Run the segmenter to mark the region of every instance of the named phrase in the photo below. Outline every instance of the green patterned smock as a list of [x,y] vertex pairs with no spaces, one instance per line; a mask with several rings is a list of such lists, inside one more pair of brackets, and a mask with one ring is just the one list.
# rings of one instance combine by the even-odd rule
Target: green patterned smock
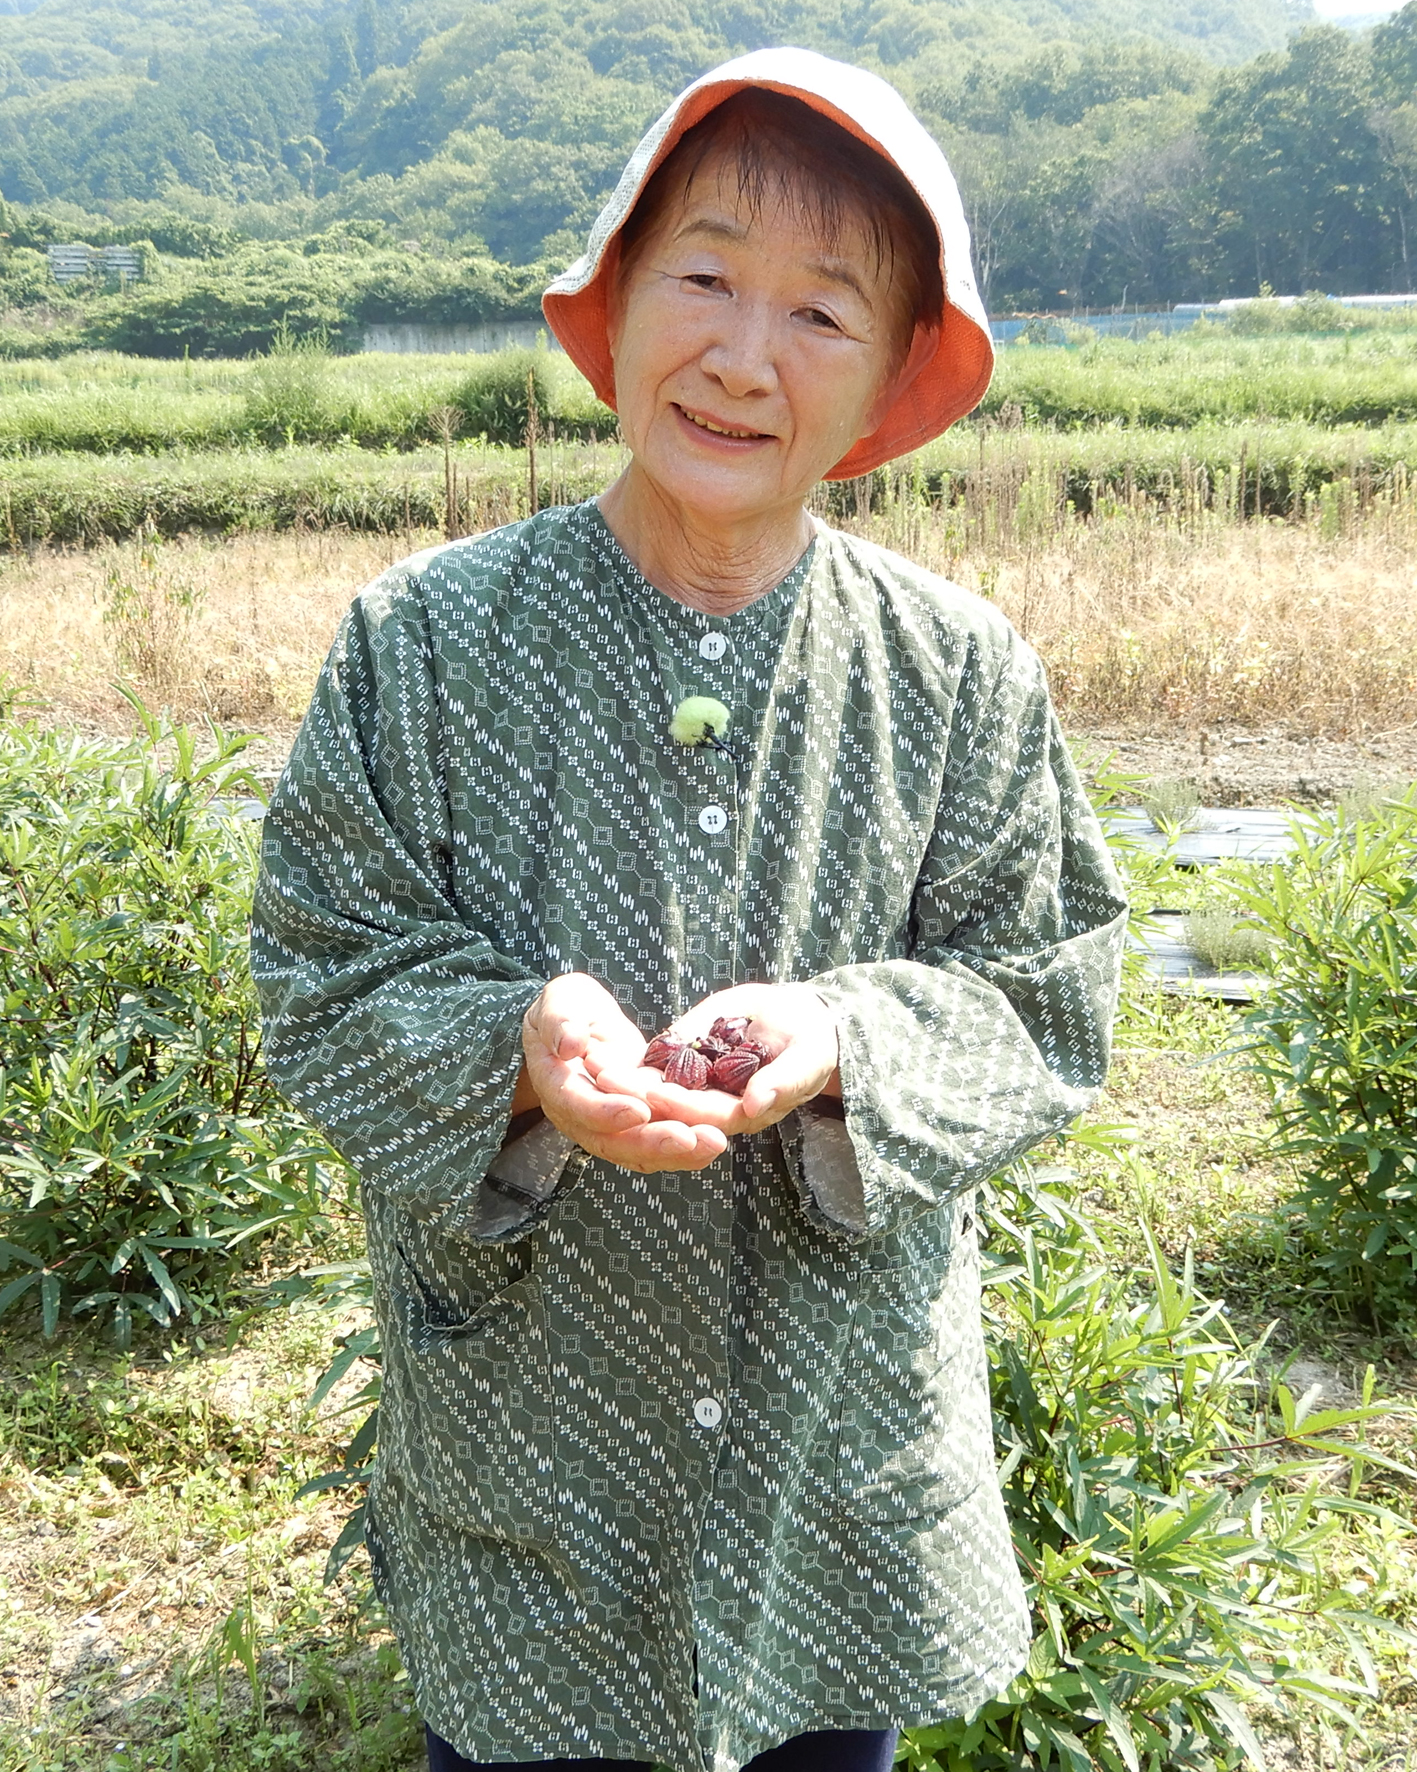
[[[1103,1080],[1125,905],[1061,738],[1038,659],[989,604],[881,549],[824,527],[784,583],[729,617],[697,613],[647,584],[589,503],[424,553],[391,569],[355,601],[331,653],[266,823],[253,946],[272,1073],[360,1170],[386,1367],[368,1534],[374,1570],[426,1718],[468,1758],[509,1762],[582,1755],[658,1759],[679,1772],[728,1772],[797,1732],[917,1723],[967,1710],[997,1692],[1025,1659],[1028,1617],[994,1472],[971,1187],[1076,1116]],[[602,980],[647,1034],[735,981],[811,981],[840,1021],[844,1119],[807,1107],[697,1172],[642,1176],[587,1157],[548,1124],[505,1144],[524,1012],[549,977],[581,969]],[[693,692],[728,704],[732,754],[672,742],[671,711]]]

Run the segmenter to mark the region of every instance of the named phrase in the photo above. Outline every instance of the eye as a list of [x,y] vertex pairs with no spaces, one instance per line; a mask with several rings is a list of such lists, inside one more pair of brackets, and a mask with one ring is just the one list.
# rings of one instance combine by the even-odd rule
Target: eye
[[810,308],[803,311],[808,321],[814,328],[835,331],[840,331],[838,324],[832,316],[820,308]]
[[689,273],[681,280],[696,288],[709,290],[717,287],[721,280],[717,273]]

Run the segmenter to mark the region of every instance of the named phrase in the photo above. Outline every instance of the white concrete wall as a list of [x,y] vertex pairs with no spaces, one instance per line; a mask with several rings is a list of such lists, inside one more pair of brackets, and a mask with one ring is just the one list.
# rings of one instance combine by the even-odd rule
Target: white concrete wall
[[364,329],[362,351],[435,354],[487,353],[510,347],[534,347],[542,341],[557,351],[560,347],[543,319],[530,319],[479,325],[436,326],[413,323],[371,324]]

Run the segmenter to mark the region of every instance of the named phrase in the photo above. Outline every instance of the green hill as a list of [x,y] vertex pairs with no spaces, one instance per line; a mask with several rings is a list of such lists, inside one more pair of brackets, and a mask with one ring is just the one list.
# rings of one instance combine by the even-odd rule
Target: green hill
[[444,232],[479,231],[496,253],[527,259],[559,227],[582,228],[630,144],[672,93],[703,69],[743,49],[794,41],[882,70],[909,92],[926,91],[941,105],[967,105],[962,69],[977,83],[1026,68],[1030,57],[1079,42],[1101,70],[1119,43],[1132,56],[1115,97],[1187,81],[1187,61],[1233,62],[1282,44],[1290,17],[1283,0],[999,0],[990,3],[826,0],[810,9],[769,0],[647,3],[642,0],[512,0],[508,5],[451,0],[135,0],[95,7],[81,0],[12,1],[0,21],[0,192],[13,203],[69,202],[106,211],[121,202],[294,205],[367,180],[397,179],[435,159],[439,168],[401,194],[411,220],[424,210],[449,216]]
[[[905,93],[953,158],[974,225],[983,281],[995,306],[1048,307],[1251,294],[1264,282],[1291,291],[1411,287],[1417,252],[1417,0],[1366,36],[1312,25],[1307,0],[825,0],[429,0],[11,0],[0,0],[0,195],[16,209],[0,309],[32,306],[55,293],[36,250],[52,239],[149,240],[169,255],[218,258],[240,242],[293,242],[277,266],[293,329],[382,313],[423,313],[416,289],[439,290],[440,313],[469,314],[447,295],[475,261],[488,313],[516,310],[531,279],[498,283],[487,263],[540,267],[572,257],[635,139],[673,92],[706,67],[753,46],[795,41],[879,70]],[[216,264],[187,307],[220,306],[222,280],[236,278],[252,301],[275,265],[248,246],[239,262]],[[362,294],[336,300],[329,254],[341,254]],[[244,328],[227,317],[212,337],[261,337],[265,317]],[[400,254],[429,268],[408,276],[393,263]]]

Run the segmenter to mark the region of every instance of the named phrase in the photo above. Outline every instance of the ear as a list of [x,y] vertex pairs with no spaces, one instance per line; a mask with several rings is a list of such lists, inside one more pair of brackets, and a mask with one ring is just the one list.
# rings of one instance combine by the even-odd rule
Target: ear
[[605,292],[605,313],[607,346],[613,364],[617,354],[624,321],[626,304],[623,283],[619,236],[617,234],[606,247],[598,277],[603,280]]
[[885,380],[870,409],[861,436],[870,436],[877,430],[894,404],[933,359],[938,348],[941,328],[937,325],[926,326],[917,324],[905,359],[898,369]]

